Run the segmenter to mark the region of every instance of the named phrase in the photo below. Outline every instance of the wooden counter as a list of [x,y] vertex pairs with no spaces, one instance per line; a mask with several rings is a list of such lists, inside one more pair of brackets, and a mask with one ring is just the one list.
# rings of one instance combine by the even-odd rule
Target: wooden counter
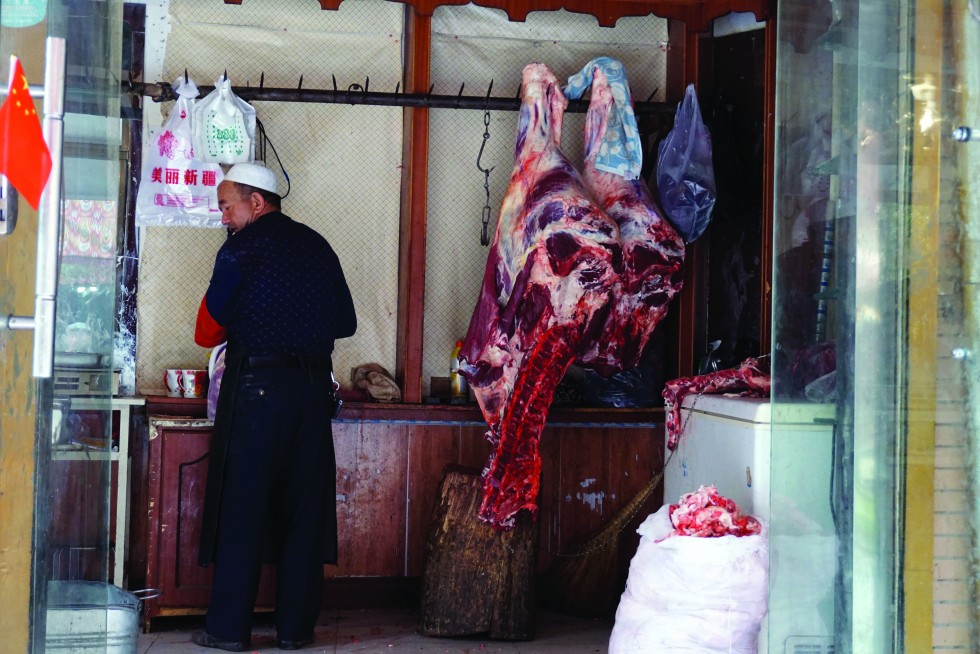
[[[345,401],[340,417],[333,423],[340,424],[356,422],[378,422],[424,424],[440,424],[444,423],[475,426],[486,425],[477,405],[418,404]],[[662,407],[634,409],[578,407],[552,409],[548,418],[548,426],[616,427],[653,427],[664,423],[664,411]],[[187,398],[152,395],[146,397],[148,414],[183,415],[193,417],[204,417],[206,413],[206,400],[202,398]]]
[[[423,572],[425,543],[443,469],[450,464],[483,468],[490,450],[484,436],[486,427],[476,406],[381,404],[348,402],[333,426],[337,465],[337,493],[340,564],[324,568],[329,582],[417,580]],[[547,569],[557,553],[565,551],[570,543],[600,529],[660,471],[663,459],[663,410],[571,409],[554,411],[541,437],[542,472],[537,523],[540,529],[539,572]],[[201,611],[207,598],[207,580],[188,564],[195,567],[199,515],[211,423],[205,419],[205,400],[147,396],[150,447],[149,480],[151,491],[152,512],[174,516],[163,521],[152,519],[148,560],[179,562],[184,588],[170,590],[182,598],[164,612]],[[620,573],[624,579],[637,544],[636,525],[663,502],[659,490],[625,529],[621,540]],[[380,605],[395,599],[376,587],[373,601]],[[165,526],[177,534],[151,536]],[[326,601],[345,603],[335,595]]]

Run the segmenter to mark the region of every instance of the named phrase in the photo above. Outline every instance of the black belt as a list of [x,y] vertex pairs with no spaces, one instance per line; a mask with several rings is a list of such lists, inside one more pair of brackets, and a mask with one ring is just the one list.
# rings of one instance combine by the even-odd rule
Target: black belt
[[250,355],[244,358],[244,368],[295,367],[309,369],[332,369],[331,357],[326,355],[274,354],[267,355]]

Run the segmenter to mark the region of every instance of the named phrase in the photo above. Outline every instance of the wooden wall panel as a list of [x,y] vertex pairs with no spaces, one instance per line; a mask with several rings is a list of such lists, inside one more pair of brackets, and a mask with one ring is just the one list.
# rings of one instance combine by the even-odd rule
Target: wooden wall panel
[[404,570],[406,514],[407,437],[403,426],[377,423],[334,425],[334,441],[337,455],[338,537],[340,551],[337,569],[327,568],[328,574],[340,576],[402,576]]
[[[547,429],[542,440],[542,482],[540,503],[541,547],[539,562],[542,571],[549,566],[557,553],[564,553],[572,542],[589,538],[608,524],[662,469],[663,429],[659,426],[647,428],[564,428]],[[621,533],[621,563],[626,567],[639,542],[634,529],[646,516],[662,504],[662,483]]]
[[[451,463],[482,469],[490,451],[482,426],[444,424],[364,423],[335,424],[335,442],[338,460],[338,519],[340,531],[341,565],[327,569],[330,576],[420,576],[424,570],[424,547],[443,469]],[[542,473],[538,519],[541,541],[538,570],[545,571],[557,553],[565,550],[572,540],[587,537],[602,527],[661,469],[664,430],[661,425],[655,427],[607,428],[585,427],[547,427],[541,439]],[[635,525],[661,504],[662,491],[658,490],[624,531],[622,543],[624,569],[636,547]]]
[[[664,429],[648,429],[645,434],[635,433],[631,435],[620,431],[612,434],[609,444],[610,478],[610,494],[614,499],[617,512],[631,502],[664,467]],[[638,509],[634,518],[625,524],[619,536],[620,554],[620,574],[624,579],[628,571],[629,562],[639,545],[639,536],[635,530],[643,520],[663,505],[663,485],[661,481],[647,500]]]
[[345,424],[333,423],[333,435],[337,473],[336,480],[337,519],[338,537],[338,566],[325,566],[325,575],[330,576],[342,576],[346,570],[352,569],[350,558],[353,554],[352,549],[356,549],[357,542],[352,534],[358,518],[354,515],[353,502],[356,480],[356,466],[361,424]]
[[538,560],[539,570],[547,569],[554,555],[561,551],[561,532],[560,528],[561,490],[560,484],[561,478],[562,442],[559,429],[545,428],[539,444],[539,449],[542,461],[542,470],[539,497],[538,527],[539,531],[539,555]]
[[[374,578],[374,599],[364,596],[359,600],[363,606],[384,605],[393,598],[391,581],[411,582],[424,574],[425,544],[443,470],[449,463],[482,469],[490,449],[481,425],[448,422],[428,424],[399,421],[334,423],[334,438],[337,461],[337,495],[340,565],[324,567],[333,583]],[[659,471],[663,447],[663,424],[650,425],[546,427],[541,440],[542,472],[538,524],[541,541],[538,572],[547,570],[557,552],[567,551],[571,539],[585,537],[604,526]],[[148,488],[147,582],[166,589],[166,597],[148,602],[145,620],[158,616],[201,612],[208,604],[210,569],[196,567],[196,552],[211,424],[202,418],[150,418],[147,476],[140,483]],[[620,537],[620,573],[624,576],[637,544],[634,526],[660,504],[660,489]],[[271,602],[271,575],[264,574],[259,601],[265,607]],[[173,555],[176,551],[192,554],[186,561]]]
[[491,452],[491,445],[486,439],[487,426],[464,426],[459,428],[460,452],[458,464],[476,468],[481,470],[486,466],[487,460]]
[[406,531],[407,550],[404,575],[409,576],[420,576],[424,568],[424,548],[443,470],[447,465],[459,462],[459,427],[452,425],[405,425],[409,444],[407,514],[408,520]]
[[609,433],[605,430],[595,430],[583,428],[563,428],[558,430],[546,430],[545,437],[555,439],[560,437],[561,453],[560,457],[557,505],[559,512],[559,538],[562,544],[587,536],[600,528],[613,513],[608,491],[609,467],[607,456]]

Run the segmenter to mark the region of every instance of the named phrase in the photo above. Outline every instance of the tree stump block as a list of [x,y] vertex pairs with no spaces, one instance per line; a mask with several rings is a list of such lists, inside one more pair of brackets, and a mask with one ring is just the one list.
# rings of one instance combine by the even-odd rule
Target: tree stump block
[[444,469],[439,494],[426,544],[426,557],[422,585],[420,632],[426,636],[447,637],[486,634],[493,640],[528,640],[533,638],[536,603],[535,590],[538,538],[537,526],[527,511],[521,512],[513,529],[503,533],[479,521],[477,515],[482,496],[482,481],[479,471],[452,465]]

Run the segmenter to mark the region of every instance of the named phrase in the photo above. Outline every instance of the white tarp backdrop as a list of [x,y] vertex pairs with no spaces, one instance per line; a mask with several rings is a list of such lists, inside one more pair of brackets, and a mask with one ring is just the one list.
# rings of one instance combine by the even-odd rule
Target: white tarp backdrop
[[[620,19],[615,28],[600,27],[594,17],[563,11],[530,13],[524,23],[509,22],[501,10],[466,5],[437,7],[432,16],[431,78],[437,93],[454,94],[464,82],[466,95],[485,95],[491,79],[494,97],[516,97],[525,65],[535,61],[546,63],[563,83],[597,55],[609,55],[624,62],[635,101],[665,100],[667,21],[652,16]],[[423,390],[428,391],[431,377],[448,377],[451,353],[456,340],[464,337],[480,288],[489,248],[480,245],[482,209],[485,203],[484,176],[475,166],[484,134],[484,113],[478,110],[432,109],[430,115],[428,196],[427,201],[427,258],[423,355]],[[491,211],[490,238],[495,228],[501,201],[513,168],[518,112],[491,111],[489,134],[481,161],[482,168],[494,167],[489,179]],[[584,114],[566,114],[563,124],[562,150],[574,164],[583,160]]]
[[[323,233],[338,253],[351,287],[360,320],[356,336],[338,342],[334,362],[338,377],[347,386],[350,368],[370,360],[394,370],[399,218],[402,145],[402,109],[391,107],[254,102],[256,110],[289,176],[290,192],[283,202],[283,212]],[[322,11],[314,1],[284,0],[244,3],[240,6],[177,0],[148,11],[146,35],[148,60],[147,81],[174,80],[185,72],[203,86],[227,72],[235,86],[257,86],[263,73],[266,88],[295,88],[303,75],[303,88],[332,88],[332,75],[345,87],[370,76],[372,89],[394,90],[402,75],[402,30],[404,5],[377,0],[347,1],[336,11]],[[224,237],[223,230],[147,227],[141,239],[139,295],[152,300],[139,302],[139,319],[137,387],[142,391],[162,387],[162,370],[177,366],[205,367],[207,353],[192,342],[197,307],[209,281],[215,254]],[[146,100],[145,124],[161,124],[157,111],[168,112],[173,102],[158,107]],[[265,164],[276,170],[281,190],[288,186],[271,148],[267,148]]]

